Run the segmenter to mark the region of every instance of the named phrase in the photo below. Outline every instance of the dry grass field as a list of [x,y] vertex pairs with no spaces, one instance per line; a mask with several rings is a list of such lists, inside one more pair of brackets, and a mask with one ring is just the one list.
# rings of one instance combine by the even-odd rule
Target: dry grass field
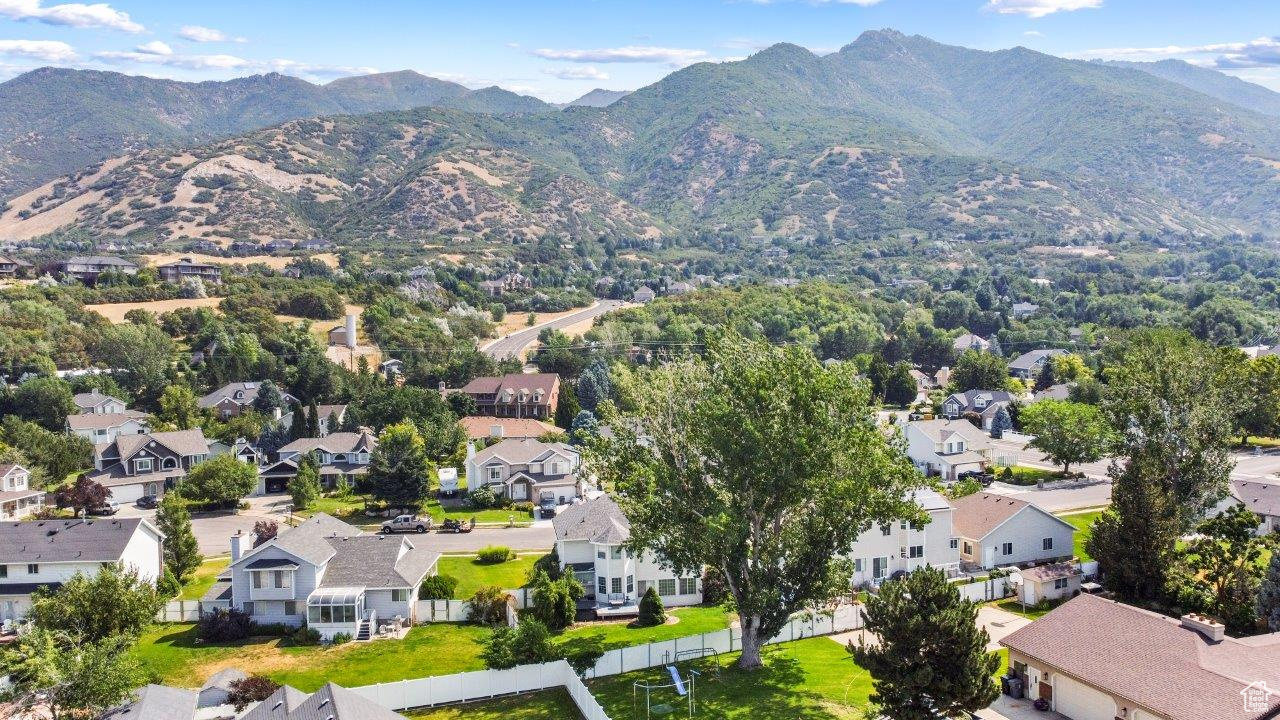
[[[240,265],[263,264],[275,270],[282,270],[294,257],[257,255],[230,257],[223,257],[194,253],[166,253],[143,256],[150,265],[161,265],[177,261],[185,257],[189,257],[198,262],[228,265]],[[309,256],[334,268],[338,267],[338,256],[333,253],[322,253]]]
[[94,311],[103,316],[111,322],[117,324],[125,322],[125,315],[132,309],[143,309],[158,314],[188,307],[194,308],[207,307],[216,308],[223,298],[219,297],[208,297],[210,298],[161,300],[140,302],[99,304],[85,305],[86,309]]

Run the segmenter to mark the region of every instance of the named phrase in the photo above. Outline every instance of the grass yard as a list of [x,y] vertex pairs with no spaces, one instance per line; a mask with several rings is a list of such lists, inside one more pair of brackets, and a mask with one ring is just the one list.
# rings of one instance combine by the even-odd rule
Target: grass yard
[[1000,609],[1026,618],[1032,620],[1038,620],[1060,604],[1060,602],[1051,602],[1045,603],[1042,607],[1034,606],[1024,606],[1015,599],[1011,598],[1004,600],[995,602],[994,605]]
[[1062,478],[1061,472],[1056,470],[1049,470],[1024,466],[1013,466],[1012,471],[1012,478],[1003,477],[1003,469],[997,472],[996,479],[1010,484],[1022,486],[1032,486],[1043,480],[1047,482]]
[[563,688],[498,699],[402,713],[412,720],[578,720],[581,715],[567,692]]
[[[323,512],[354,525],[366,527],[379,525],[384,518],[365,516],[365,502],[371,498],[364,495],[353,495],[348,497],[326,496],[319,498],[311,508],[296,514],[308,517],[317,512]],[[517,525],[527,525],[530,521],[529,514],[508,510],[475,510],[467,508],[452,510],[444,510],[437,499],[432,499],[423,508],[423,512],[431,517],[437,525],[447,518],[461,520],[468,520],[475,517],[478,523],[497,523],[506,524],[513,514]]]
[[460,580],[454,595],[459,599],[468,599],[481,587],[495,585],[504,589],[513,589],[522,587],[526,584],[529,574],[542,553],[518,554],[516,559],[497,564],[484,564],[476,561],[474,554],[464,555],[445,555],[440,558],[438,566],[438,574],[452,576]]
[[1101,515],[1102,510],[1060,515],[1060,518],[1075,526],[1076,530],[1074,537],[1074,554],[1083,562],[1087,562],[1093,559],[1085,549],[1085,544],[1091,533],[1091,527],[1094,521]]
[[230,557],[218,557],[205,560],[196,570],[191,580],[184,586],[179,599],[184,600],[199,600],[213,585],[217,576],[227,568],[230,562]]
[[719,606],[698,606],[672,609],[667,611],[669,616],[678,618],[678,622],[653,627],[641,628],[631,626],[629,621],[583,623],[572,627],[561,633],[561,640],[571,642],[598,639],[606,650],[618,647],[630,646],[717,631],[729,627],[736,616]]
[[478,655],[490,630],[477,626],[441,623],[414,627],[404,640],[381,640],[365,643],[350,643],[336,647],[296,646],[281,638],[254,638],[234,643],[207,645],[198,642],[193,623],[158,624],[144,634],[132,652],[161,683],[190,688],[199,688],[210,675],[224,668],[235,667],[248,673],[265,675],[279,683],[291,685],[306,692],[313,692],[329,680],[348,687],[433,675],[443,675],[483,669],[485,665]]

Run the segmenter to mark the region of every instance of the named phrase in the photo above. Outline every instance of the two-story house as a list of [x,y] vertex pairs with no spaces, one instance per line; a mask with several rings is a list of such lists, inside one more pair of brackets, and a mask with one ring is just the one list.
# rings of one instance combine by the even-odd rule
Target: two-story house
[[906,521],[875,525],[860,535],[847,555],[854,564],[852,582],[855,587],[879,586],[883,582],[901,573],[908,573],[926,565],[942,569],[950,576],[957,574],[960,566],[958,541],[953,532],[953,507],[940,493],[927,488],[915,491],[913,499],[930,517],[929,523],[917,523]]
[[138,269],[136,264],[122,258],[107,256],[73,256],[58,264],[58,271],[64,277],[70,277],[88,284],[94,284],[102,273],[112,272],[129,275],[137,275]]
[[74,394],[73,401],[81,414],[122,414],[128,409],[125,402],[113,396],[102,393],[96,388],[89,392]]
[[345,419],[348,405],[344,404],[334,404],[330,405],[317,405],[317,412],[320,433],[322,437],[340,430]]
[[573,572],[587,593],[578,607],[594,612],[597,617],[615,617],[637,615],[639,598],[651,587],[655,588],[665,607],[699,604],[702,600],[700,572],[681,576],[666,568],[654,554],[647,551],[637,554],[624,547],[629,538],[629,521],[614,500],[603,494],[593,499],[568,507],[553,520],[557,555],[563,572]]
[[457,392],[470,396],[476,404],[476,414],[497,417],[528,418],[547,420],[554,417],[558,403],[560,380],[556,373],[536,373],[532,374],[516,373],[500,377],[484,377],[476,378],[459,390],[446,390],[441,386],[442,395]]
[[907,454],[918,469],[928,477],[938,476],[949,482],[956,480],[961,473],[973,471],[985,471],[990,461],[991,443],[987,436],[965,419],[935,419],[908,422],[904,427],[904,435],[907,442]]
[[982,423],[983,429],[990,430],[995,416],[1001,408],[1007,408],[1008,404],[1016,398],[1010,393],[1003,390],[970,390],[963,393],[956,393],[949,396],[942,404],[942,416],[951,419],[963,417],[967,412],[974,412],[980,416]]
[[353,432],[333,432],[321,438],[300,438],[279,449],[277,461],[260,469],[257,495],[284,492],[290,479],[296,477],[298,468],[304,455],[310,455],[317,463],[322,486],[331,490],[341,482],[354,485],[361,476],[367,474],[372,454],[377,447],[377,438],[369,428],[361,428]]
[[30,607],[30,595],[37,587],[46,586],[55,589],[77,574],[93,576],[106,564],[120,563],[126,568],[136,570],[140,578],[153,583],[162,575],[164,534],[144,518],[111,518],[107,519],[39,520],[0,523],[0,621],[16,621],[23,618]]
[[1038,564],[1072,559],[1074,552],[1074,526],[1031,503],[1008,496],[979,492],[953,500],[953,529],[960,542],[960,558],[963,563],[988,569],[999,566]]
[[43,507],[45,492],[30,487],[30,472],[25,468],[16,464],[0,464],[0,520],[13,520],[25,518]]
[[966,331],[957,337],[953,342],[953,350],[957,355],[969,350],[973,350],[983,352],[989,351],[991,347],[990,341],[978,335]]
[[302,523],[255,548],[247,549],[251,535],[232,536],[229,580],[215,585],[206,599],[229,602],[230,606],[244,611],[260,623],[306,624],[327,639],[338,633],[347,633],[357,640],[371,639],[383,624],[405,625],[415,623],[418,591],[424,578],[435,573],[440,554],[416,546],[409,538],[397,535],[365,534],[356,527],[319,512]]
[[577,473],[581,463],[580,452],[565,443],[544,443],[535,439],[506,439],[469,456],[466,463],[468,488],[488,487],[498,495],[517,501],[540,502],[543,497],[553,497],[558,504],[566,504],[582,496],[582,483]]
[[89,473],[89,478],[107,487],[113,499],[120,503],[133,502],[146,495],[159,496],[177,486],[191,468],[209,458],[209,444],[200,428],[180,431],[119,435],[113,441],[94,446],[95,469]]
[[197,262],[190,257],[182,257],[178,261],[157,266],[156,270],[161,281],[179,284],[187,278],[198,278],[207,283],[220,284],[222,279],[222,271],[220,266],[212,264]]
[[150,430],[146,413],[136,411],[127,410],[119,413],[84,413],[68,416],[66,420],[66,431],[70,434],[76,435],[96,444],[113,442],[119,435],[143,434]]
[[30,268],[30,263],[15,257],[6,255],[0,255],[0,278],[14,278],[21,274],[26,274],[28,268]]
[[[262,384],[261,382],[232,382],[200,398],[197,404],[202,409],[211,409],[222,420],[237,416],[246,410],[252,408]],[[288,405],[298,400],[282,390],[281,394],[283,402]]]
[[1066,351],[1058,349],[1038,349],[1021,354],[1009,363],[1009,372],[1011,376],[1025,380],[1035,379],[1039,377],[1045,365],[1055,357],[1065,355]]

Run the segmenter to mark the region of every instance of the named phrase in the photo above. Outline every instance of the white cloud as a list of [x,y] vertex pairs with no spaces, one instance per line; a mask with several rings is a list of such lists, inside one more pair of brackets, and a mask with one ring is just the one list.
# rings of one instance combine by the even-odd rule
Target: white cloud
[[30,20],[47,24],[82,28],[93,27],[107,28],[132,33],[140,33],[146,31],[143,26],[133,21],[127,13],[115,9],[105,3],[84,4],[80,3],[65,3],[44,7],[41,0],[0,0],[0,16],[5,16],[15,20]]
[[1032,30],[1028,30],[1023,33],[1024,36],[1031,37],[1041,37],[1044,35],[1040,31]]
[[32,40],[0,40],[0,55],[11,57],[21,57],[50,62],[68,62],[76,59],[76,53],[70,44],[58,41]]
[[161,41],[157,40],[140,45],[135,48],[135,52],[155,55],[173,55],[173,50],[169,45]]
[[1153,60],[1167,58],[1179,58],[1198,65],[1223,69],[1235,69],[1280,67],[1280,37],[1261,37],[1253,40],[1242,42],[1214,43],[1186,46],[1175,45],[1148,47],[1099,48],[1071,54],[1071,58],[1090,59]]
[[1032,18],[1039,18],[1059,12],[1066,12],[1084,9],[1100,8],[1103,4],[1103,0],[988,0],[985,9],[1001,14],[1016,14],[1025,15]]
[[546,68],[542,70],[544,73],[561,79],[570,80],[607,80],[611,77],[606,73],[591,65],[579,67]]
[[244,37],[231,37],[220,30],[197,25],[188,25],[182,27],[177,34],[184,39],[194,42],[203,43],[228,42],[243,43],[248,41]]
[[94,58],[111,63],[131,63],[161,65],[196,70],[218,69],[227,70],[253,69],[255,65],[254,61],[230,55],[185,55],[170,53],[160,53],[146,49],[142,46],[132,51],[104,51],[93,54]]
[[380,72],[378,68],[367,66],[350,66],[303,62],[285,59],[273,59],[261,64],[263,68],[270,71],[293,75],[306,76],[338,77],[373,74]]
[[663,63],[675,66],[682,66],[709,59],[709,54],[704,50],[647,46],[626,46],[614,48],[588,49],[537,49],[531,52],[536,56],[546,59],[580,63]]

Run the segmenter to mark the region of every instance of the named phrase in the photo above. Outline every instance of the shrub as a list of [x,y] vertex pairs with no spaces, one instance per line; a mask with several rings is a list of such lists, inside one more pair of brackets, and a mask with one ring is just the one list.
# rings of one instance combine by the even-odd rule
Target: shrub
[[477,552],[476,557],[479,562],[483,564],[496,564],[505,562],[515,559],[516,555],[511,549],[505,546],[486,546]]
[[331,637],[329,643],[334,646],[344,644],[352,641],[353,637],[352,634],[345,632],[338,632]]
[[536,561],[533,569],[530,574],[530,579],[535,578],[538,571],[544,572],[553,580],[558,580],[562,573],[559,562],[559,558],[557,550],[553,547],[549,553],[541,557]]
[[253,626],[252,617],[238,609],[218,609],[201,616],[197,624],[197,637],[206,642],[225,642],[239,640],[249,637]]
[[511,510],[522,513],[532,513],[535,507],[533,503],[529,501],[522,501],[513,503]]
[[163,571],[163,575],[157,586],[157,592],[159,596],[167,600],[175,597],[182,592],[182,585],[170,569],[166,566]]
[[1006,466],[1001,473],[1001,478],[1007,481],[1010,480],[1015,476],[1011,466]]
[[262,637],[290,637],[296,630],[297,626],[281,623],[258,623],[254,622],[252,626],[250,635]]
[[424,579],[419,591],[419,599],[452,599],[459,583],[457,578],[447,575],[434,575]]
[[487,667],[494,669],[505,669],[524,664],[547,662],[555,657],[555,650],[550,640],[550,631],[538,620],[531,618],[522,618],[515,628],[505,627],[497,628],[486,642],[485,646],[481,653]]
[[585,590],[573,575],[565,575],[557,580],[551,580],[546,573],[535,570],[531,580],[533,591],[533,605],[528,611],[549,628],[555,630],[562,630],[572,624],[576,617],[577,603],[585,594]]
[[655,588],[651,585],[642,597],[639,606],[637,625],[647,627],[661,625],[666,622],[665,611],[661,600]]
[[268,678],[259,676],[252,676],[232,681],[229,688],[228,702],[235,706],[237,712],[242,711],[250,704],[264,700],[272,695],[281,686]]
[[476,509],[486,509],[499,507],[501,502],[492,489],[483,486],[474,490],[468,491],[467,501],[468,505]]
[[485,586],[475,592],[469,601],[468,620],[474,623],[489,625],[499,625],[506,623],[506,612],[508,600],[508,595],[500,588],[496,586]]
[[295,631],[292,636],[293,643],[300,646],[304,646],[319,645],[321,638],[319,631],[306,626],[301,626]]
[[702,579],[703,597],[704,604],[717,605],[725,601],[729,596],[728,586],[720,570],[713,568],[707,568],[704,572]]

